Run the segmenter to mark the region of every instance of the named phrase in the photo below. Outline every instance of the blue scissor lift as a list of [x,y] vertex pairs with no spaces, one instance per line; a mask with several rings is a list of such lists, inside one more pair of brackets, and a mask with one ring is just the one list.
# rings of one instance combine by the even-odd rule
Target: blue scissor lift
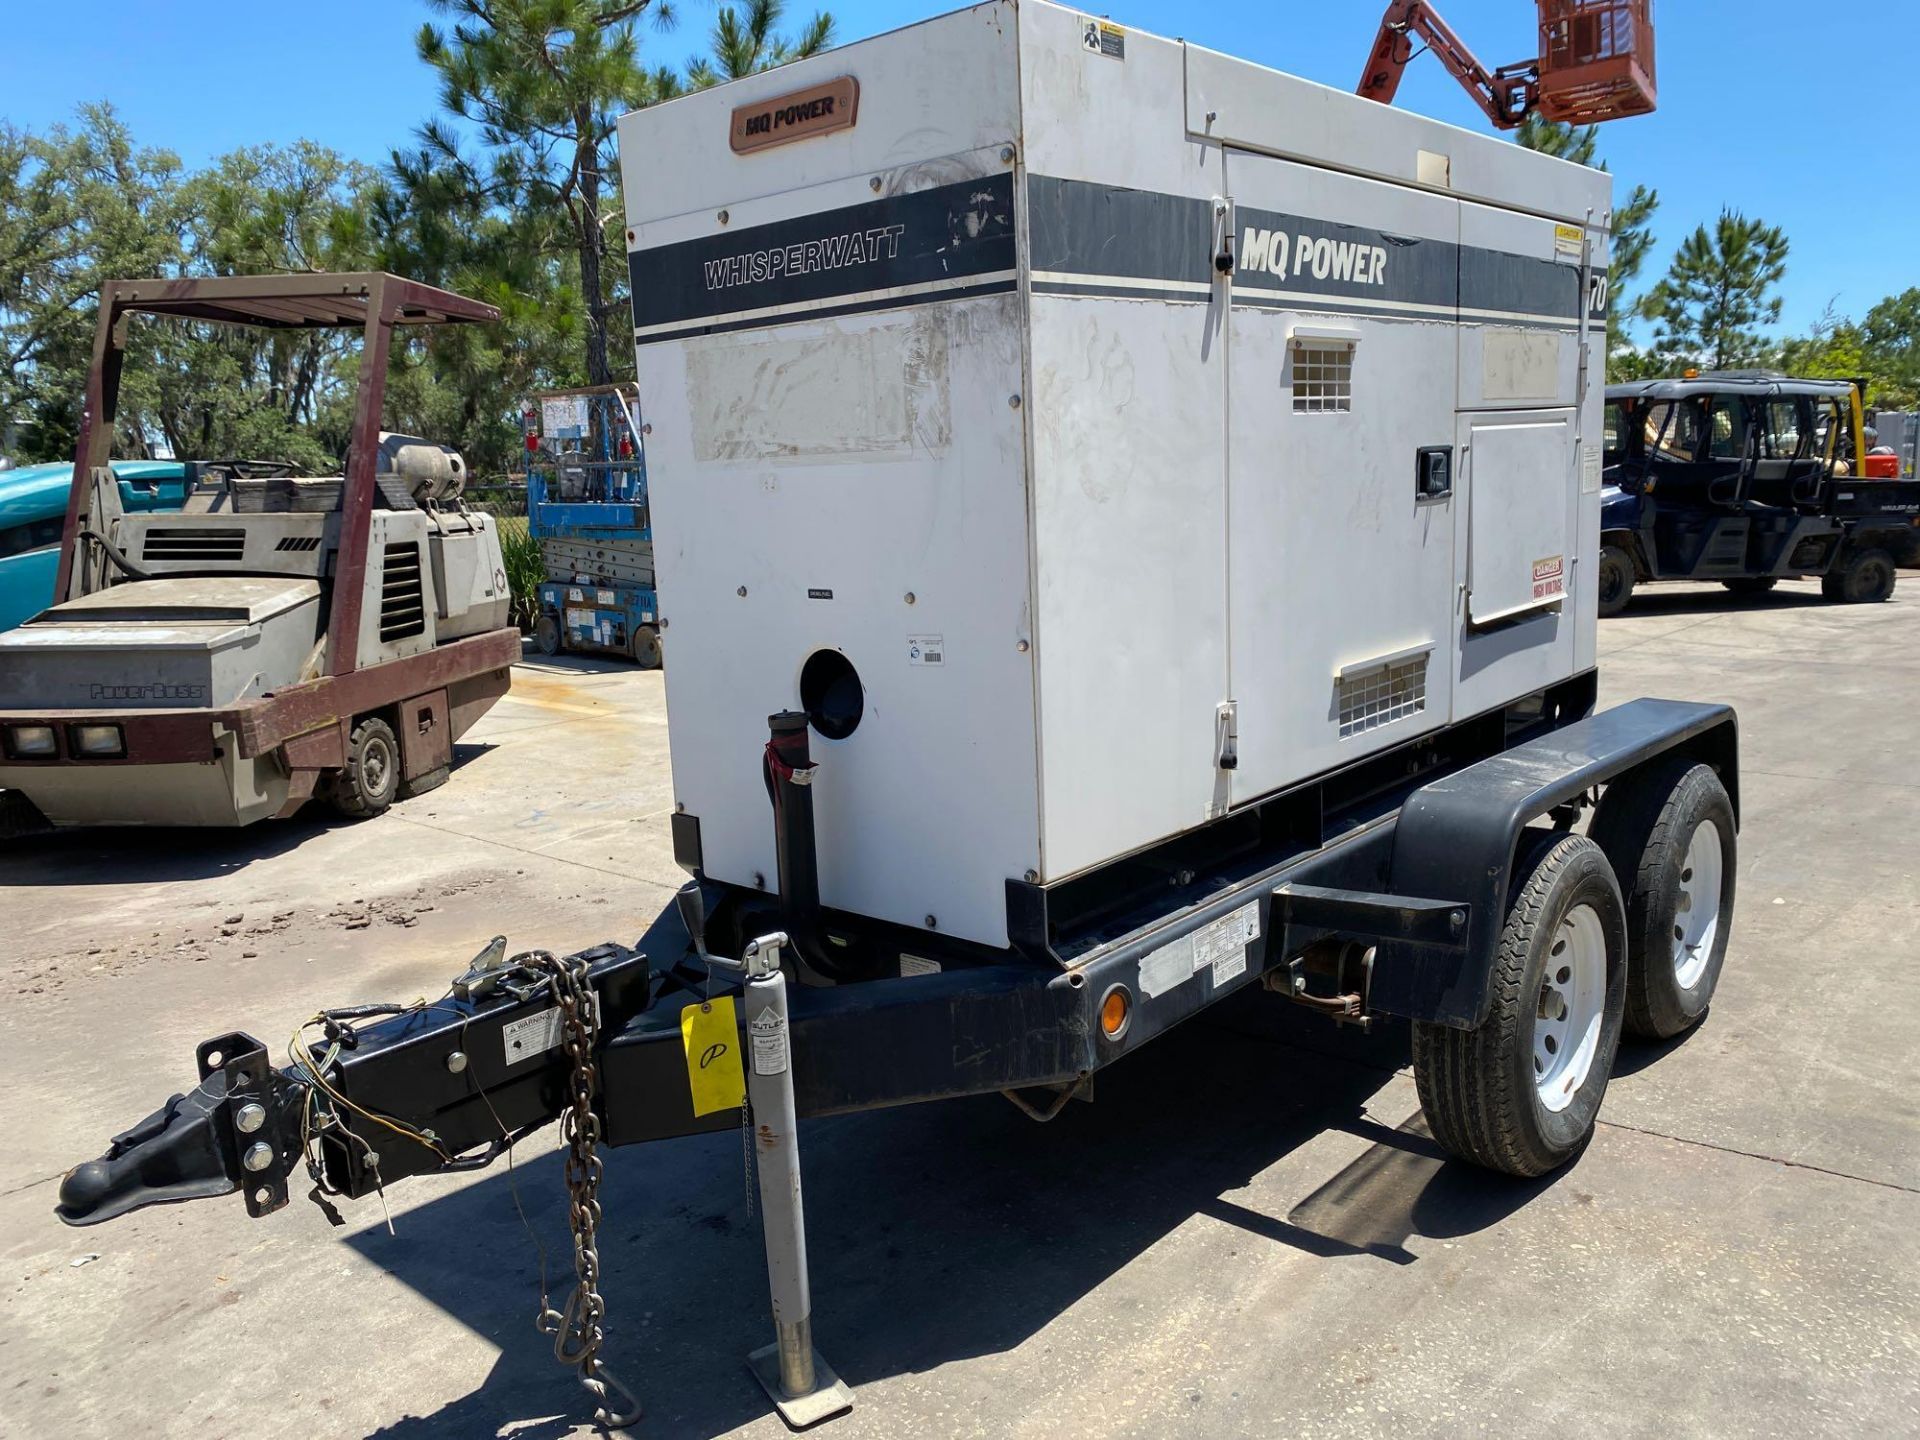
[[528,511],[531,536],[540,544],[548,578],[539,587],[540,611],[535,627],[536,644],[549,656],[563,649],[627,654],[645,669],[659,667],[661,656],[646,473],[634,388],[628,384],[539,392],[527,412]]

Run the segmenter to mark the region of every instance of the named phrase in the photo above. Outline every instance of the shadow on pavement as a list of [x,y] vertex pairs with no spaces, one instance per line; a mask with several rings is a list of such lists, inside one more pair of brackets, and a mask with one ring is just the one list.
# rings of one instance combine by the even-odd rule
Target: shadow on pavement
[[1615,1079],[1633,1075],[1655,1064],[1683,1046],[1699,1032],[1701,1025],[1697,1024],[1666,1040],[1650,1041],[1623,1039],[1616,1058],[1612,1074]]
[[642,673],[639,666],[628,656],[615,652],[594,653],[565,651],[548,657],[529,643],[514,668],[537,674],[568,675],[586,675],[612,673]]
[[[310,801],[290,819],[267,819],[239,829],[208,827],[104,827],[58,831],[36,816],[14,815],[4,807],[8,792],[0,792],[0,888],[12,885],[82,885],[159,883],[210,878],[240,871],[253,862],[291,852],[309,840],[337,827],[380,823],[380,817],[364,820],[341,818],[322,800]],[[451,769],[454,775],[500,748],[496,742],[462,742],[452,746]]]
[[159,827],[47,830],[0,841],[0,886],[33,885],[89,886],[158,883],[202,879],[238,872],[257,860],[288,853],[339,822],[320,807],[311,804],[290,820],[266,820],[240,829]]
[[[1034,1125],[997,1096],[807,1122],[801,1136],[817,1333],[822,1351],[853,1386],[1018,1346],[1196,1213],[1223,1220],[1259,1240],[1318,1256],[1370,1255],[1407,1265],[1412,1234],[1459,1235],[1495,1222],[1540,1191],[1445,1160],[1421,1129],[1380,1125],[1363,1108],[1406,1058],[1405,1027],[1384,1027],[1372,1037],[1336,1036],[1323,1021],[1259,995],[1245,995],[1100,1074],[1095,1105],[1071,1104],[1053,1124]],[[716,1435],[767,1413],[767,1400],[742,1365],[745,1351],[771,1338],[759,1222],[747,1206],[741,1137],[728,1132],[624,1150],[610,1156],[603,1190],[602,1289],[609,1307],[607,1364],[642,1396],[655,1433]],[[499,1361],[481,1388],[431,1415],[406,1417],[376,1433],[391,1437],[561,1434],[587,1414],[586,1396],[531,1327],[539,1269],[502,1170],[398,1218],[398,1239],[376,1223],[348,1240],[372,1262],[501,1346]],[[1233,1198],[1257,1175],[1329,1127],[1375,1141],[1373,1147],[1282,1218]],[[551,1153],[518,1169],[517,1192],[544,1245],[556,1301],[572,1283],[559,1157]]]
[[1709,588],[1671,588],[1657,585],[1636,590],[1620,618],[1660,614],[1674,615],[1724,613],[1747,611],[1785,610],[1836,605],[1821,594],[1779,589],[1756,595],[1735,594],[1716,584]]

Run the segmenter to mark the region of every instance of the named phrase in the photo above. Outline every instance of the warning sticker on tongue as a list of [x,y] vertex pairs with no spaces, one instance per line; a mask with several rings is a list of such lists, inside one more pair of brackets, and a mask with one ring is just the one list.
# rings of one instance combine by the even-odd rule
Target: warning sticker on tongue
[[1247,964],[1246,947],[1260,935],[1258,902],[1254,901],[1242,906],[1199,930],[1193,934],[1192,968],[1195,972],[1210,967],[1215,986],[1237,977],[1245,971]]

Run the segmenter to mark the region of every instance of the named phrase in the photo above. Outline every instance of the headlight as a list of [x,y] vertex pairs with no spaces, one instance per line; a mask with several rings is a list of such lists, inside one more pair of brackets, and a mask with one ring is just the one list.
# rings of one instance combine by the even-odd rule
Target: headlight
[[125,747],[121,726],[108,724],[75,725],[70,733],[74,755],[94,758],[116,758],[124,755]]
[[7,733],[9,754],[17,758],[33,758],[50,757],[56,754],[56,739],[53,727],[46,725],[16,725],[8,727]]

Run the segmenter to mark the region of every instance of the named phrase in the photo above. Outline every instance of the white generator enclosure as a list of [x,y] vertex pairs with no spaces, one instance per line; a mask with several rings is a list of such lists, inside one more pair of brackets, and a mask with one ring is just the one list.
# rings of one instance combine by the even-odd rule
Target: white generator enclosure
[[1609,177],[1245,62],[1031,0],[981,5],[625,117],[621,129],[639,385],[669,657],[668,702],[676,803],[699,822],[703,872],[729,884],[774,889],[776,841],[760,760],[772,711],[810,712],[821,902],[828,907],[998,947],[1007,944],[1007,881],[1056,882],[1209,822],[1278,790],[1501,706],[1593,666]]

